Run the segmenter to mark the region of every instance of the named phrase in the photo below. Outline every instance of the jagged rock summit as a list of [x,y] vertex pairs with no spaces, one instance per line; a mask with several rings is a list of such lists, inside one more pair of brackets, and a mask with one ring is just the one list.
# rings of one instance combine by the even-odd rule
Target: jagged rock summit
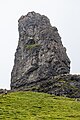
[[70,61],[66,53],[66,49],[63,45],[57,29],[56,27],[52,27],[48,18],[45,16],[38,13],[32,12],[30,12],[26,15],[21,17],[18,22],[19,38],[18,46],[16,50],[15,57],[14,65],[11,76],[11,89],[17,89],[21,90],[26,89],[33,83],[33,84],[37,84],[38,81],[46,80],[52,78],[50,77],[55,76],[61,74],[65,74],[70,72]]

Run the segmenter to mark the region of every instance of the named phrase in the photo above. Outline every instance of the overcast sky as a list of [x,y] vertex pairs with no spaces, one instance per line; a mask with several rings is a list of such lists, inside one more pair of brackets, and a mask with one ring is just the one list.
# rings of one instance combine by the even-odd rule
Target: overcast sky
[[75,73],[79,74],[80,72],[80,62],[79,64],[80,56],[80,0],[0,0],[0,88],[5,88],[10,89],[10,83],[11,73],[14,62],[14,54],[16,50],[18,43],[18,37],[19,39],[18,32],[18,19],[19,19],[21,15],[25,15],[29,12],[34,11],[43,15],[45,15],[49,18],[52,25],[57,27],[60,35],[62,39],[63,44],[67,49],[67,53],[71,61],[71,73]]

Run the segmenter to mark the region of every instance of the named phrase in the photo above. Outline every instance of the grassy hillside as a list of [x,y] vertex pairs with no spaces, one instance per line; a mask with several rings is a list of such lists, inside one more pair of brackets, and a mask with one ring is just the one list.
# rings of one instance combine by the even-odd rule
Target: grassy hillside
[[27,92],[13,92],[15,93],[10,93],[6,95],[0,95],[0,120],[60,120],[58,119],[63,120],[80,120],[80,102],[73,99],[61,97],[58,97],[51,95],[43,93]]

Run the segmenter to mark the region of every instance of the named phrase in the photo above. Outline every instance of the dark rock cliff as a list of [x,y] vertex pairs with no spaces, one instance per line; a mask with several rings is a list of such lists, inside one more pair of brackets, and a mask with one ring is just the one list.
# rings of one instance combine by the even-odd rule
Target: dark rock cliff
[[[66,53],[66,49],[63,45],[61,39],[61,38],[56,27],[52,27],[49,20],[46,16],[33,12],[29,12],[26,16],[22,16],[19,20],[18,22],[19,38],[18,46],[16,50],[15,57],[15,59],[13,69],[11,75],[11,89],[14,90],[26,90],[41,91],[51,93],[51,94],[62,94],[61,92],[57,91],[60,86],[56,86],[55,88],[50,86],[53,85],[55,83],[60,85],[61,81],[60,83],[57,82],[57,78],[56,81],[56,83],[54,77],[58,75],[58,76],[61,75],[69,74],[70,71],[70,61]],[[62,91],[65,94],[67,88]],[[65,82],[66,80],[68,78],[65,78]],[[55,89],[57,92],[55,93]],[[49,83],[50,81],[51,85]],[[78,86],[80,86],[79,83]],[[71,75],[67,75],[69,76]],[[67,85],[68,87],[68,84]]]

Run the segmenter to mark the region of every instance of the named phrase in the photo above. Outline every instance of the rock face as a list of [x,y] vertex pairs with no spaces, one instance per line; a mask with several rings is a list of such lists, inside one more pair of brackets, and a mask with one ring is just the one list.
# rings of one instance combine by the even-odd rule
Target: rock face
[[34,85],[33,83],[29,85],[31,86],[27,87],[27,90],[35,91],[49,93],[49,94],[53,94],[59,96],[64,96],[74,98],[80,98],[80,75],[76,75],[66,74],[60,74],[62,75],[53,76],[52,78],[40,81],[39,81]]
[[73,97],[80,98],[80,75],[73,75],[69,74],[70,70],[70,61],[66,53],[66,49],[63,45],[57,29],[56,27],[52,27],[49,20],[46,16],[33,12],[29,12],[26,16],[22,16],[19,20],[18,28],[19,30],[19,39],[18,46],[16,50],[14,64],[13,69],[11,75],[11,91],[26,90],[36,91],[41,92],[46,92],[50,94],[61,95],[69,97]]
[[22,16],[19,20],[19,41],[17,49],[15,54],[15,58],[14,65],[11,76],[11,89],[26,89],[29,83],[38,81],[47,79],[53,76],[61,74],[69,73],[70,69],[70,61],[66,53],[66,48],[62,46],[61,38],[58,33],[58,31],[56,27],[52,27],[49,20],[46,16],[42,15],[39,14],[34,12],[31,12],[26,15],[27,16]]
[[38,82],[49,80],[52,76],[54,76],[62,74],[66,74],[70,72],[70,61],[66,53],[66,49],[63,45],[61,41],[61,37],[59,35],[58,31],[56,27],[52,27],[49,20],[46,16],[33,12],[29,12],[26,16],[22,16],[19,20],[18,28],[19,32],[19,40],[17,50],[16,48],[15,59],[13,69],[11,75],[11,89],[14,90],[14,89],[19,90],[27,90],[31,84],[35,85]]

